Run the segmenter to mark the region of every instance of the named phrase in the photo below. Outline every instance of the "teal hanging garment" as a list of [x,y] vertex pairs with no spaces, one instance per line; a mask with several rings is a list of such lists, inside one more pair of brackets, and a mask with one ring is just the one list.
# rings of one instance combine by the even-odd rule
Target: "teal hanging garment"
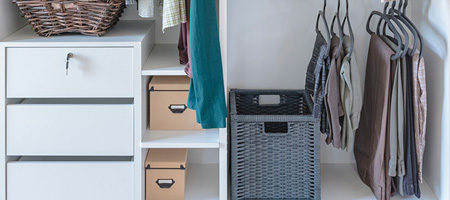
[[225,96],[220,45],[215,1],[207,0],[191,0],[190,15],[190,49],[191,65],[193,77],[191,83],[188,101],[188,107],[197,111],[197,120],[205,129],[214,128],[222,128],[226,127],[226,123],[227,111],[225,101]]

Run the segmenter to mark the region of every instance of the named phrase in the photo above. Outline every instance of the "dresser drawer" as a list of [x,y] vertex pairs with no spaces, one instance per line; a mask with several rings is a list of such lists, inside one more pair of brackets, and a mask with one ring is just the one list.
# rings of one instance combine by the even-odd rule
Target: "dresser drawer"
[[13,156],[53,156],[57,155],[74,156],[133,156],[133,104],[35,104],[31,102],[26,104],[7,105],[7,154]]
[[16,162],[11,162],[7,164],[7,200],[28,200],[26,199],[40,200],[129,200],[133,199],[133,163],[130,161],[105,161],[101,162],[97,161],[92,162],[88,161],[20,161]]
[[[111,97],[133,97],[133,48],[7,48],[6,53],[7,75],[7,97],[12,98],[55,98],[74,97],[85,98],[96,97],[100,98]],[[67,74],[66,76],[66,60],[69,53],[73,53],[73,57],[69,59]]]

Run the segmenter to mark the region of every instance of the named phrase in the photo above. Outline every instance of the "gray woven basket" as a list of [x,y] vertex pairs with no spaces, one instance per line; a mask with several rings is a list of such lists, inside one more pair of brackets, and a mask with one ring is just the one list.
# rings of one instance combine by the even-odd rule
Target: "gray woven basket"
[[[320,199],[320,144],[319,119],[313,118],[311,114],[313,103],[304,91],[281,90],[233,90],[230,92],[231,144],[231,200],[254,199]],[[260,95],[279,96],[279,104],[265,105],[260,105]]]

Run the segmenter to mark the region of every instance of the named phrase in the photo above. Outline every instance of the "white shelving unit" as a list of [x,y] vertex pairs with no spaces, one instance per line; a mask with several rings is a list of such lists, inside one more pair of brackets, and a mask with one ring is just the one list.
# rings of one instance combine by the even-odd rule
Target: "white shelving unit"
[[[6,107],[21,106],[26,109],[25,114],[18,113],[19,118],[14,123],[22,127],[24,122],[36,123],[35,127],[41,126],[42,130],[36,130],[32,133],[42,139],[45,134],[57,133],[48,137],[52,139],[32,143],[39,146],[27,152],[16,143],[4,140],[0,153],[0,200],[29,199],[22,195],[33,195],[29,198],[42,199],[79,199],[96,198],[144,200],[143,183],[144,170],[140,128],[145,120],[146,107],[143,99],[146,95],[142,90],[142,66],[148,57],[155,42],[155,21],[141,21],[122,20],[106,35],[101,37],[66,34],[49,37],[41,37],[35,34],[30,25],[22,28],[0,42],[0,51],[4,56],[0,56],[0,76],[2,80],[0,84],[0,124],[0,137],[5,138],[7,134],[19,135],[11,129],[5,129],[7,120],[12,123],[14,115],[6,113]],[[5,73],[9,67],[19,68],[28,66],[48,72],[40,76],[33,76],[33,72],[28,73],[34,82],[51,83],[44,88],[47,92],[26,91],[20,96],[8,94],[6,88],[15,84],[4,80],[13,80],[12,76]],[[69,52],[73,54],[68,75],[62,70]],[[25,183],[33,183],[35,191],[28,193],[22,191]],[[44,156],[44,160],[26,161],[26,156]],[[21,148],[18,153],[5,151],[7,146]],[[70,171],[80,175],[65,179],[63,175]],[[37,117],[26,120],[22,116],[29,116],[33,108]],[[23,75],[19,75],[20,81],[31,80]],[[88,156],[86,160],[79,161],[79,156]],[[107,80],[112,80],[108,87],[103,87]],[[16,84],[16,91],[26,88]],[[38,148],[51,150],[39,153]],[[109,196],[105,196],[108,190],[114,192]],[[116,123],[108,117],[114,118],[121,123]],[[72,142],[70,148],[64,142]],[[113,92],[107,94],[101,93],[109,90]],[[82,89],[82,84],[87,84],[86,89]],[[115,152],[122,147],[124,152]],[[70,118],[61,118],[65,115],[70,115]],[[64,125],[57,120],[69,123]],[[111,150],[105,147],[112,144]],[[112,131],[105,127],[114,127]],[[27,172],[35,176],[26,176]],[[80,191],[72,195],[71,191]],[[101,156],[107,156],[105,161]],[[96,85],[101,89],[95,90]],[[117,130],[117,134],[110,133]],[[112,142],[115,137],[116,144]]]
[[[162,131],[150,130],[146,128],[143,132],[141,146],[144,154],[148,148],[178,148],[201,149],[219,149],[219,153],[215,159],[220,161],[216,164],[199,164],[195,163],[189,166],[186,188],[185,200],[228,200],[227,192],[228,178],[227,173],[228,169],[227,148],[227,129],[211,129],[200,131]],[[179,64],[179,58],[177,45],[173,44],[155,44],[147,60],[142,68],[142,80],[147,80],[154,76],[186,76],[184,69],[184,65]]]
[[[127,161],[122,161],[120,155],[114,155],[109,162],[117,162],[126,168],[122,174],[131,174],[127,177],[131,183],[126,192],[133,196],[128,199],[139,200],[145,200],[145,175],[144,162],[148,148],[186,148],[191,149],[192,161],[189,166],[186,193],[186,199],[195,200],[227,200],[227,194],[227,133],[226,129],[213,129],[201,131],[156,131],[148,130],[148,83],[152,76],[185,76],[184,67],[179,64],[177,45],[155,44],[155,23],[151,21],[119,21],[117,26],[104,37],[90,37],[78,35],[66,35],[43,38],[35,35],[30,27],[25,28],[5,39],[2,44],[8,47],[21,48],[32,48],[39,47],[48,49],[61,48],[86,48],[104,50],[123,48],[132,48],[133,54],[129,56],[132,64],[129,68],[130,96],[126,98],[96,99],[71,98],[67,97],[55,99],[51,98],[37,99],[9,98],[2,98],[0,112],[2,116],[6,116],[6,104],[13,104],[26,103],[40,106],[49,104],[57,106],[93,104],[93,106],[130,104],[129,118],[131,126],[126,130],[129,130],[130,146],[135,149],[126,155]],[[0,179],[6,184],[6,161],[18,161],[23,154],[17,156],[11,155],[7,156],[6,152],[1,152],[5,158],[1,163],[0,169],[4,172],[0,175]],[[58,157],[58,162],[74,163],[78,162],[71,157]],[[84,162],[100,162],[101,158],[94,157]],[[0,88],[2,94],[6,94],[4,81]],[[0,70],[0,77],[6,77],[6,70]],[[6,137],[6,130],[0,130],[0,136]],[[0,48],[0,52],[6,55],[5,48]],[[2,118],[0,125],[5,125],[6,120]],[[1,194],[0,200],[4,200],[6,196]],[[1,183],[0,184],[3,188],[7,187]],[[0,58],[5,63],[5,58]],[[55,179],[60,177],[55,175]]]
[[144,65],[142,71],[142,75],[147,76],[184,76],[186,75],[184,71],[184,65],[181,65],[178,60],[178,52],[177,45],[173,44],[156,44],[151,54]]
[[219,139],[219,129],[210,129],[212,130],[198,131],[157,131],[147,130],[144,135],[142,144],[142,148],[219,148],[220,144]]

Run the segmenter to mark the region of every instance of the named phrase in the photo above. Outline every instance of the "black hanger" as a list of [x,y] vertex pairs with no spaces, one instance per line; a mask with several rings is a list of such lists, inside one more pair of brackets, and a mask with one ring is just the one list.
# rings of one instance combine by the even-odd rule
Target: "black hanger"
[[[400,29],[403,34],[405,41],[404,48],[403,52],[402,57],[405,57],[407,53],[408,55],[409,50],[410,36],[408,32],[402,24],[394,14],[392,11],[390,14],[387,14],[388,18],[392,19],[397,25]],[[392,3],[392,7],[394,7],[395,9],[396,1],[393,1]],[[384,31],[384,33],[386,36],[385,32],[385,28]]]
[[[415,52],[417,48],[417,42],[419,38],[416,30],[412,25],[411,27],[411,23],[407,20],[400,14],[399,15],[403,2],[403,0],[401,0],[398,5],[398,9],[395,9],[395,3],[393,3],[391,8],[390,8],[388,13],[390,13],[392,17],[393,16],[394,16],[408,28],[413,35],[414,37],[413,48],[411,49],[408,48],[408,54],[412,56]],[[386,31],[386,24],[384,24],[383,31],[385,35]],[[397,13],[397,15],[392,15],[395,13]],[[409,43],[407,43],[407,44],[409,48]]]
[[[397,13],[403,17],[413,28],[416,32],[418,36],[419,40],[420,48],[420,58],[422,58],[423,54],[423,38],[420,32],[412,21],[407,17],[405,13],[406,13],[406,8],[408,4],[408,0],[405,0],[405,4],[403,6],[403,12],[400,12],[400,4],[398,10],[395,12]],[[399,2],[403,3],[403,0],[402,0]]]
[[[402,56],[400,57],[405,57],[406,55],[409,51],[409,35],[405,28],[403,26],[392,13],[388,14],[387,9],[388,11],[389,2],[387,2],[386,4],[385,2],[384,13],[382,13],[388,17],[386,18],[388,18],[395,22],[395,23],[400,30],[400,34],[401,32],[403,34],[402,41]],[[380,22],[379,21],[377,29],[378,35],[380,30],[381,19]],[[387,36],[386,29],[387,28],[383,28],[383,35]],[[392,5],[395,7],[396,1],[393,1]],[[386,26],[386,22],[384,22],[385,25],[383,26]],[[392,31],[389,27],[389,29],[392,33]],[[403,44],[403,41],[405,41],[405,44]]]
[[[405,49],[406,49],[408,54],[412,56],[415,52],[417,48],[417,42],[418,38],[417,31],[411,25],[403,16],[399,15],[394,15],[395,11],[400,11],[396,9],[395,8],[395,0],[392,4],[392,6],[388,13],[393,17],[394,17],[404,24],[410,31],[413,34],[414,38],[413,47],[411,50],[409,47],[409,40],[405,45]],[[383,34],[386,35],[386,24],[385,22],[383,29]],[[401,1],[398,6],[399,10],[400,9],[403,3],[403,1]],[[408,36],[410,35],[407,32]]]
[[354,48],[355,41],[353,32],[350,20],[348,13],[349,13],[348,11],[349,5],[348,0],[346,0],[346,12],[342,25],[343,28],[345,24],[347,21],[348,32],[349,30],[349,35],[351,40],[351,44],[350,49],[347,56],[349,62],[351,59],[351,58]]
[[[377,33],[378,35],[382,34],[380,32],[381,25],[383,21],[383,20],[384,19],[380,18],[377,25]],[[389,5],[388,4],[390,3],[385,3],[384,5],[384,9],[383,10],[385,16],[387,9]],[[386,23],[386,21],[383,22]]]
[[372,11],[370,15],[366,24],[366,31],[371,35],[376,34],[370,28],[370,22],[374,15],[378,15],[379,17],[383,19],[387,22],[389,27],[393,33],[395,38],[398,42],[398,49],[396,53],[396,54],[391,56],[391,60],[396,60],[399,58],[400,58],[402,51],[401,52],[402,43],[402,39],[400,35],[388,18],[380,12],[378,11]]
[[403,6],[403,9],[402,14],[405,15],[407,6],[408,4],[408,0],[405,0],[405,2]]
[[315,29],[317,34],[321,34],[320,30],[319,29],[319,21],[321,18],[323,22],[325,27],[326,32],[326,36],[328,40],[327,45],[327,54],[325,56],[327,57],[329,55],[331,44],[331,37],[329,28],[328,24],[326,20],[325,14],[326,4],[326,0],[324,0],[324,6],[322,11],[319,11],[316,22],[316,26]]
[[[401,57],[405,57],[408,52],[409,48],[409,35],[405,28],[403,26],[391,12],[391,14],[387,14],[387,9],[389,5],[389,2],[387,2],[384,7],[384,11],[383,15],[389,20],[386,21],[385,19],[384,23],[389,22],[392,20],[397,26],[400,30],[403,35],[403,38],[401,36],[401,40],[400,45],[401,43],[400,49],[403,48],[402,51]],[[378,25],[377,30],[377,34],[380,35],[380,30],[382,19],[380,19]],[[387,35],[385,29],[383,31],[383,35]],[[394,0],[393,3],[395,7],[396,2]],[[405,43],[406,44],[403,44],[403,39],[404,37]],[[389,29],[392,33],[392,29],[390,28]],[[394,28],[396,27],[394,26],[393,26]]]
[[[340,39],[339,43],[338,52],[341,52],[343,45],[343,27],[341,26],[341,22],[339,14],[340,8],[340,0],[338,0],[338,3],[337,10],[333,18],[331,26],[331,31],[333,36],[337,35],[334,32],[334,25],[337,18],[338,29],[339,39]],[[337,53],[336,58],[340,56]]]

